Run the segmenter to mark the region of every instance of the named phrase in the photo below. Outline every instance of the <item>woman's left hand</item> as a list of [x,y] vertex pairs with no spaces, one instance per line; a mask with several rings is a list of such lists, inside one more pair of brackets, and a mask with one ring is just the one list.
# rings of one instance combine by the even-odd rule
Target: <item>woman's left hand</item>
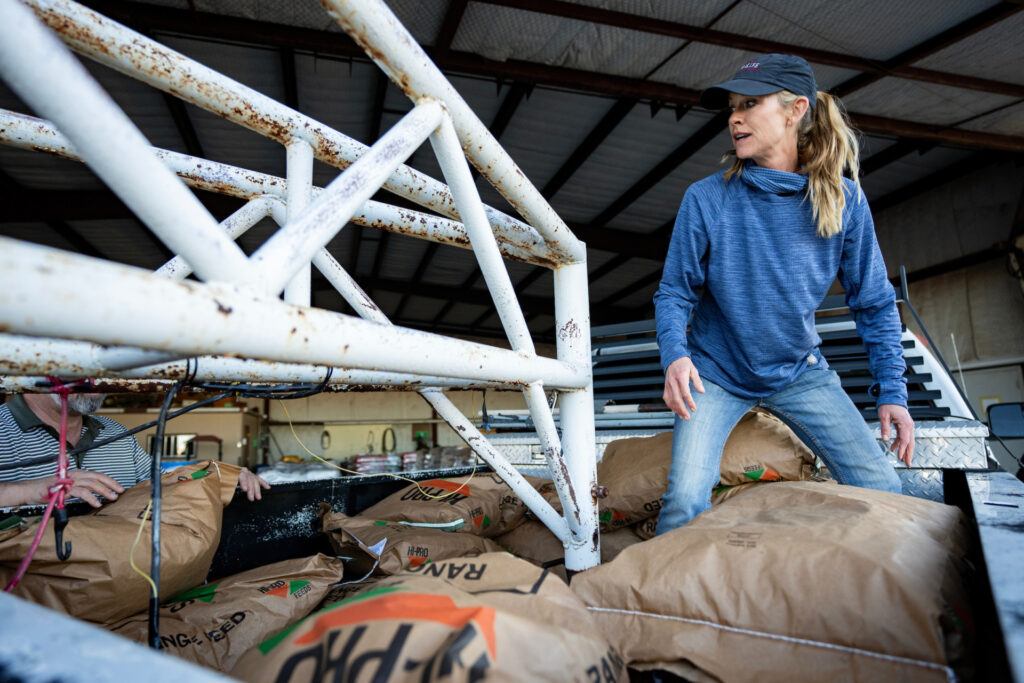
[[248,470],[243,468],[239,474],[238,481],[238,485],[246,495],[250,501],[261,500],[262,496],[261,488],[268,490],[271,488],[270,484],[260,477]]
[[892,444],[888,446],[887,450],[895,451],[898,459],[903,461],[908,468],[911,464],[914,447],[914,422],[906,408],[900,405],[884,404],[878,407],[882,441],[888,442],[890,437],[890,426],[894,426],[896,430],[896,437]]

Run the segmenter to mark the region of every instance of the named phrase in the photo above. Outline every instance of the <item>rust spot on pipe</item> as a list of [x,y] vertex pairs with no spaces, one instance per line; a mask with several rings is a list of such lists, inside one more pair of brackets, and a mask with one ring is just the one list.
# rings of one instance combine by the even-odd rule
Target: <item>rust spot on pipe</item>
[[570,318],[566,323],[559,328],[557,335],[560,340],[565,341],[572,339],[578,339],[581,334],[580,328],[573,318]]
[[233,312],[233,308],[222,303],[218,300],[214,299],[215,305],[216,303],[218,313],[220,313],[225,316],[229,315]]

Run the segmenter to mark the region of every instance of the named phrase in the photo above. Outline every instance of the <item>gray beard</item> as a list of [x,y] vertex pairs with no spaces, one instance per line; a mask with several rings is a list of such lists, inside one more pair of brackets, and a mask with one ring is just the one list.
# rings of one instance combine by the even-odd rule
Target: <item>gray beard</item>
[[[88,415],[97,411],[105,400],[105,395],[101,394],[72,394],[68,396],[68,405],[69,413],[80,415]],[[61,402],[59,394],[49,394],[59,408]]]

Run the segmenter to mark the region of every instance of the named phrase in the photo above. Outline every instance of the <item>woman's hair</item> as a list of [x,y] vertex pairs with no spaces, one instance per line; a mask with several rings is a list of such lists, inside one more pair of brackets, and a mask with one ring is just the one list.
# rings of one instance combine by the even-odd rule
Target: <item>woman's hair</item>
[[[819,90],[816,95],[816,106],[809,109],[799,124],[797,132],[798,163],[808,175],[807,195],[811,202],[813,215],[818,227],[818,235],[828,238],[842,231],[842,215],[847,201],[843,174],[846,169],[855,183],[858,202],[862,194],[859,181],[859,145],[856,133],[849,121],[841,100]],[[784,90],[776,94],[783,107],[790,107],[799,97],[792,92]],[[725,175],[727,180],[742,173],[743,160],[735,159]]]

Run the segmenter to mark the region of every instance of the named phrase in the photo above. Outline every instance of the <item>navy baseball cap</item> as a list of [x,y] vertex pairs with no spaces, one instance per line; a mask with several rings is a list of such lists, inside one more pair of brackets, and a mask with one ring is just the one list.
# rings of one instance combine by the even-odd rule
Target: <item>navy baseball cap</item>
[[813,71],[807,61],[800,57],[782,54],[768,54],[754,58],[742,66],[729,80],[706,89],[701,95],[700,104],[708,109],[722,109],[728,106],[729,93],[760,96],[784,90],[808,98],[811,108],[815,107],[817,87]]

